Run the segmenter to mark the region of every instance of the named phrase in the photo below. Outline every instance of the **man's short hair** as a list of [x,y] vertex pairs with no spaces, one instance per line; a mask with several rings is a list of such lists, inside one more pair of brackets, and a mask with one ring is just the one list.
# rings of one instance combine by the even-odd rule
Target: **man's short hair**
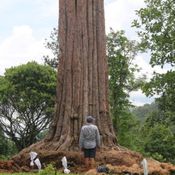
[[87,116],[86,119],[87,124],[88,123],[92,123],[94,119],[92,116]]

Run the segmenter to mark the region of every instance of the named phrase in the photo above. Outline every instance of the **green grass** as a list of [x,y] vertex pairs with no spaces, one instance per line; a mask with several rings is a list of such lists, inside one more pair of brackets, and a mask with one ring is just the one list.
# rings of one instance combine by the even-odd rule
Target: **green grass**
[[18,175],[39,175],[39,173],[0,173],[0,175],[11,175],[9,174]]
[[[18,175],[40,175],[40,173],[0,173],[0,175],[11,175],[9,174]],[[53,174],[49,174],[52,175],[66,175],[58,172],[55,174],[56,173]],[[71,175],[78,175],[76,174],[68,174]]]

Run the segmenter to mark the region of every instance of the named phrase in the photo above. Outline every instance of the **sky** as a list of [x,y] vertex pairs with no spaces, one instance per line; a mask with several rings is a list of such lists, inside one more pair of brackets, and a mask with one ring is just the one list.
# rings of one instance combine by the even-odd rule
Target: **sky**
[[[49,38],[51,30],[55,27],[57,27],[58,19],[58,0],[37,0],[33,1],[29,0],[1,0],[0,7],[0,70],[0,75],[4,74],[6,68],[9,68],[13,66],[19,66],[17,65],[28,63],[26,62],[34,60],[39,63],[43,63],[43,55],[52,54],[49,50],[44,47],[45,39]],[[115,30],[125,30],[126,36],[130,39],[136,39],[137,35],[135,29],[131,28],[131,23],[136,17],[135,10],[139,9],[144,6],[144,0],[104,0],[105,4],[105,14],[106,32],[109,32],[109,28],[111,27]],[[145,54],[136,56],[135,62],[142,68],[141,73],[146,74],[150,79],[153,69],[149,65],[149,57]],[[151,103],[153,100],[153,98],[147,98],[143,95],[141,91],[136,91],[131,93],[131,100],[135,105],[140,106],[146,103]],[[158,68],[154,68],[159,72],[165,71]]]

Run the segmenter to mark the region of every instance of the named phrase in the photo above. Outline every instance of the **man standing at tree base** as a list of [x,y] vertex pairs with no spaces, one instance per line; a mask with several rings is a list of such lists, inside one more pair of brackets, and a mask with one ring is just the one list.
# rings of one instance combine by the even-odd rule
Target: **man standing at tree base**
[[94,168],[95,164],[96,149],[99,148],[100,148],[100,136],[99,131],[97,126],[93,124],[94,118],[91,116],[87,116],[86,119],[86,123],[81,129],[80,137],[79,141],[79,145],[81,149],[84,153],[84,158],[86,168]]

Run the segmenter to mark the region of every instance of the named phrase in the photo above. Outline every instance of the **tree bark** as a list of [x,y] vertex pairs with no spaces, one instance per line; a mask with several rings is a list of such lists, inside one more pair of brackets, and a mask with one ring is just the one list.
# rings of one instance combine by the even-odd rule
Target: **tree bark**
[[115,133],[114,132],[111,119],[109,113],[108,90],[108,77],[106,53],[106,43],[104,17],[104,4],[103,0],[59,0],[59,45],[60,49],[57,86],[57,95],[54,119],[50,127],[49,133],[45,140],[47,146],[52,145],[53,150],[74,150],[78,149],[78,141],[81,127],[85,122],[85,117],[90,114],[96,118],[96,123],[99,128],[102,140],[102,147],[113,147],[116,143]]

